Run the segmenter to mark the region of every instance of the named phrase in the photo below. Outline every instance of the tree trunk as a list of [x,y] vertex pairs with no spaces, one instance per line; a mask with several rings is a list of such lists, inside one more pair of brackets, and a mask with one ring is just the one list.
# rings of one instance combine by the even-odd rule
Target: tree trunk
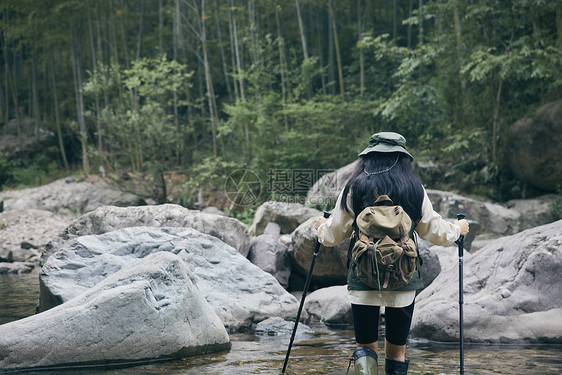
[[[322,26],[323,24],[322,20],[323,12],[316,12],[316,17],[317,39],[318,51],[320,66],[323,67],[325,66],[325,62],[324,53],[322,46],[322,42],[324,39],[324,35]],[[327,93],[327,89],[326,76],[323,68],[320,74],[322,88],[322,92],[325,94]]]
[[[175,0],[174,6],[175,10],[173,20],[173,60],[177,62],[178,60],[178,54],[179,44],[181,29],[181,20],[180,5],[179,0]],[[176,129],[179,133],[179,120],[178,101],[178,97],[177,92],[174,88],[173,95],[173,102],[174,124]],[[176,73],[175,68],[173,73]]]
[[295,0],[295,4],[297,13],[297,17],[299,28],[301,41],[303,52],[304,60],[306,60],[309,58],[306,39],[303,22],[300,9],[299,1]]
[[111,50],[114,61],[118,63],[120,61],[119,57],[118,48],[117,37],[117,33],[115,25],[117,21],[115,20],[116,16],[116,10],[115,10],[113,5],[113,1],[111,1],[110,10],[110,14],[109,31],[111,43]]
[[240,93],[241,100],[245,102],[245,92],[243,79],[242,74],[241,58],[239,49],[238,40],[236,18],[234,13],[235,9],[233,0],[230,0],[230,4],[232,20],[233,39],[234,43],[236,63],[236,73],[238,77]]
[[217,147],[216,122],[216,114],[213,97],[212,82],[208,58],[207,48],[206,29],[206,16],[205,12],[206,8],[206,0],[201,0],[201,40],[203,52],[204,65],[207,93],[209,112],[211,127],[213,151],[213,155],[215,158],[218,156]]
[[87,150],[87,143],[88,139],[84,115],[84,104],[82,86],[80,50],[81,50],[78,32],[75,24],[75,28],[71,27],[71,35],[73,42],[71,54],[73,59],[73,64],[75,95],[76,106],[79,129],[79,136],[82,148],[82,165],[83,171],[87,176],[90,172],[90,168]]
[[[14,114],[16,122],[17,135],[19,150],[22,151],[23,149],[23,138],[20,119],[19,102],[17,89],[17,85],[15,84],[15,80],[12,76],[8,56],[8,45],[5,39],[5,36],[2,35],[3,45],[3,51],[7,81],[6,84],[9,88],[12,93],[12,97],[14,109]],[[7,19],[6,13],[4,19]],[[9,95],[7,89],[7,96]]]
[[228,94],[230,103],[233,99],[232,89],[230,81],[228,75],[226,60],[226,56],[223,43],[222,36],[222,29],[220,19],[220,8],[216,0],[214,2],[216,15],[215,19],[217,19],[215,23],[218,37],[220,57],[223,76],[223,80],[227,89]]
[[[360,96],[363,97],[365,89],[365,75],[364,52],[362,48],[359,48],[360,75]],[[357,0],[357,16],[358,38],[359,42],[362,37],[362,24],[361,20],[362,16],[361,0]]]
[[6,124],[8,116],[7,115],[8,109],[7,102],[4,102],[4,92],[5,86],[3,83],[3,78],[1,74],[0,75],[0,124]]
[[163,28],[163,6],[162,4],[163,0],[159,0],[158,3],[158,21],[159,19],[158,26],[158,33],[159,49],[159,53],[164,53],[163,46],[162,32]]
[[328,78],[329,92],[331,95],[335,95],[335,85],[334,87],[335,80],[334,57],[334,30],[332,26],[333,22],[332,17],[332,13],[328,8]]
[[337,30],[335,18],[335,15],[333,11],[333,5],[332,0],[330,0],[329,5],[331,15],[333,31],[334,31],[334,43],[337,62],[338,76],[339,79],[340,95],[343,101],[345,98],[345,94],[343,76],[343,71],[340,51]]
[[[305,31],[300,9],[300,5],[298,0],[295,0],[295,4],[297,13],[297,17],[299,28],[300,36],[303,52],[304,61],[309,59],[309,57]],[[310,99],[312,95],[311,88],[311,84],[310,80],[308,80],[307,89],[307,93],[308,99]]]
[[139,29],[138,34],[138,38],[136,54],[136,60],[139,60],[141,55],[142,42],[143,34],[143,26],[144,10],[145,4],[144,0],[141,0],[140,11]]
[[51,62],[51,74],[54,105],[54,109],[56,129],[59,146],[61,154],[61,157],[63,161],[66,172],[69,173],[69,166],[68,161],[65,150],[60,121],[58,97],[57,90],[55,72],[55,67],[53,54],[51,49],[51,54],[50,58]]
[[[96,121],[97,145],[98,152],[102,153],[102,141],[101,118],[100,119],[101,113],[99,99],[99,94],[96,89],[94,100],[95,101]],[[96,56],[95,48],[93,27],[92,22],[89,1],[87,3],[87,10],[89,31],[92,60],[93,73],[96,75],[98,66]]]
[[[459,70],[463,67],[462,55],[462,42],[461,38],[462,32],[459,13],[458,8],[458,0],[455,0],[453,9],[454,15],[454,23],[456,38],[457,58],[459,66]],[[461,85],[463,98],[466,90],[466,82],[464,78],[459,74]]]
[[[233,18],[233,10],[229,6],[229,37],[230,41],[231,59],[231,64],[233,72],[236,72],[237,70],[235,47],[234,35]],[[233,76],[233,85],[235,98],[235,102],[238,102],[240,96],[239,93],[239,88],[237,78]]]
[[424,20],[423,11],[423,0],[419,0],[419,7],[418,5],[419,11],[419,31],[418,44],[421,45],[423,44],[423,32],[424,34],[423,25],[423,18]]
[[[412,46],[412,27],[411,23],[408,24],[407,33],[407,48],[411,48]],[[409,19],[412,15],[413,9],[413,0],[409,0],[409,10],[408,17]]]
[[32,117],[35,121],[34,128],[34,135],[36,143],[39,139],[39,123],[40,119],[39,108],[39,100],[37,78],[37,66],[36,43],[36,37],[33,33],[32,40],[32,60],[31,65],[32,101]]
[[557,8],[556,12],[556,16],[557,34],[557,42],[559,46],[562,46],[562,5],[561,5]]
[[500,78],[500,79],[496,93],[494,108],[493,120],[492,129],[492,158],[493,162],[497,162],[497,147],[499,131],[499,114],[501,97],[504,78]]
[[275,12],[277,29],[278,39],[279,66],[281,78],[281,83],[282,103],[284,111],[283,112],[285,131],[289,130],[288,120],[285,112],[287,100],[286,95],[285,68],[285,57],[284,40],[282,36],[281,29],[279,10],[277,4],[275,4]]
[[393,20],[392,25],[393,23],[393,40],[395,40],[396,41],[398,37],[398,7],[397,0],[393,0],[393,17],[392,15]]
[[257,28],[255,10],[255,0],[248,0],[248,13],[249,25],[251,40],[251,49],[250,54],[252,57],[253,63],[257,63],[259,58],[259,53],[258,55],[259,48],[258,43]]
[[[120,29],[121,38],[123,54],[124,56],[125,67],[128,69],[130,68],[129,53],[128,47],[127,44],[127,40],[126,36],[124,19],[121,19],[119,23]],[[121,8],[123,8],[124,7],[121,1]]]

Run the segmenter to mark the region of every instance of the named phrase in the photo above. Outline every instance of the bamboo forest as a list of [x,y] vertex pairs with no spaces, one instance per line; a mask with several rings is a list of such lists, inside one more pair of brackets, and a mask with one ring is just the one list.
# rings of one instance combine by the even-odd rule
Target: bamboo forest
[[[228,174],[243,167],[255,172],[264,182],[271,170],[333,170],[353,161],[375,131],[395,131],[404,135],[417,160],[446,166],[441,183],[454,183],[465,191],[500,201],[523,196],[524,185],[506,164],[514,136],[512,125],[562,96],[562,0],[89,0],[0,0],[0,133],[5,141],[0,148],[0,189],[39,185],[61,177],[105,173],[114,183],[161,204],[170,201],[191,207],[202,193],[205,200],[219,193]],[[174,185],[181,186],[181,193],[171,194]]]

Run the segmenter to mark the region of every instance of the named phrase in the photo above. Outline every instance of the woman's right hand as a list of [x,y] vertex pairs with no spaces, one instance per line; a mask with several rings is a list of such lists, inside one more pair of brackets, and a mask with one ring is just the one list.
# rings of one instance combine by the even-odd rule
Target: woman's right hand
[[319,217],[316,221],[315,225],[315,229],[318,230],[319,226],[323,224],[327,221],[328,221],[328,218],[323,217]]
[[469,225],[466,219],[461,219],[463,220],[457,220],[453,223],[456,225],[460,228],[460,234],[461,236],[465,236],[469,231]]

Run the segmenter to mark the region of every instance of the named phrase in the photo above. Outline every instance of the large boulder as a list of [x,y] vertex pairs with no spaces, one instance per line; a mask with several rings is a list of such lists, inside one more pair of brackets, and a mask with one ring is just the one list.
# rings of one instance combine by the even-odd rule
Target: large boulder
[[[469,342],[504,343],[562,343],[562,291],[558,282],[562,269],[562,220],[547,225],[527,230],[512,236],[501,238],[486,246],[464,261],[464,339]],[[458,286],[458,268],[450,267],[439,275],[432,284],[417,296],[412,327],[412,334],[417,337],[440,341],[458,341],[459,335]]]
[[130,227],[98,235],[87,235],[70,240],[47,260],[40,275],[40,295],[39,310],[44,311],[67,301],[91,288],[112,274],[145,257],[152,253],[164,251],[176,254],[187,263],[194,274],[194,282],[214,309],[226,327],[232,331],[245,330],[253,324],[272,316],[287,318],[295,317],[298,307],[298,301],[281,287],[275,278],[252,264],[232,247],[214,237],[202,233],[190,228],[168,228]]
[[306,199],[306,204],[309,206],[325,209],[330,209],[334,207],[338,196],[351,176],[356,165],[357,161],[355,161],[330,173],[328,173],[319,178],[308,192]]
[[242,255],[247,256],[249,248],[249,239],[246,225],[236,219],[202,212],[197,210],[190,210],[181,206],[172,204],[131,207],[117,207],[109,206],[101,207],[78,218],[58,237],[53,239],[47,246],[42,256],[43,264],[48,257],[62,247],[67,242],[79,236],[101,234],[119,229],[142,226],[151,227],[171,227],[192,228],[215,237],[238,250]]
[[0,326],[0,367],[4,370],[62,365],[95,364],[186,356],[228,349],[230,345],[229,337],[221,321],[192,281],[194,276],[184,261],[174,254],[161,252],[130,263],[127,267],[109,276],[103,281],[67,302],[48,311]]
[[511,201],[504,205],[471,199],[454,193],[428,189],[427,192],[435,210],[444,217],[455,218],[458,212],[466,214],[466,218],[476,221],[480,224],[480,233],[494,233],[503,236],[520,232],[520,231],[549,223],[557,219],[552,209],[552,205],[558,201],[559,197],[555,195],[547,195],[536,199],[521,201],[519,200]]
[[530,185],[543,191],[554,192],[562,183],[562,158],[560,158],[560,146],[562,142],[562,99],[554,102],[547,103],[538,110],[534,118],[523,118],[510,127],[511,138],[508,160],[511,169],[516,176]]
[[249,230],[250,237],[256,237],[263,233],[268,223],[273,222],[277,223],[281,228],[281,233],[288,234],[292,232],[303,222],[312,217],[318,217],[322,215],[318,210],[312,209],[298,203],[276,202],[270,201],[262,204],[256,211],[253,222]]
[[306,299],[304,307],[308,314],[310,320],[318,320],[328,325],[335,325],[340,326],[353,324],[353,319],[351,309],[351,305],[347,293],[347,287],[344,285],[318,289],[310,294]]
[[264,233],[255,238],[251,243],[248,258],[250,261],[264,271],[273,275],[282,286],[287,290],[289,283],[289,278],[291,274],[291,261],[288,246],[281,241],[280,234],[281,229],[278,224],[272,222],[267,225]]
[[99,207],[109,205],[122,206],[142,205],[146,203],[137,196],[119,190],[109,185],[100,176],[92,175],[82,181],[78,182],[71,179],[61,179],[43,186],[15,191],[7,191],[0,193],[0,199],[3,198],[5,211],[14,210],[44,210],[63,215],[77,215],[92,211]]
[[[347,278],[347,252],[349,248],[349,239],[348,239],[333,247],[321,247],[315,263],[312,282],[315,286],[326,286],[345,283]],[[314,216],[302,224],[293,232],[290,252],[293,262],[293,269],[302,276],[306,276],[309,270],[317,240],[317,232],[314,226],[316,219]]]

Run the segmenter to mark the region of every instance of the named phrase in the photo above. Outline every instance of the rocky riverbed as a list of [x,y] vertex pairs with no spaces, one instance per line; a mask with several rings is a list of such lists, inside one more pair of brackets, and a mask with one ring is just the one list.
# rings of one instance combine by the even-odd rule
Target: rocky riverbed
[[[0,326],[0,367],[11,369],[68,364],[87,364],[178,357],[223,350],[231,345],[229,335],[252,334],[259,323],[260,331],[277,332],[296,315],[299,300],[289,292],[301,290],[315,241],[314,218],[321,215],[320,211],[293,203],[265,203],[258,211],[250,228],[235,219],[172,205],[144,206],[138,198],[113,189],[100,178],[95,176],[81,182],[61,180],[39,188],[0,193],[5,209],[0,214],[0,272],[22,273],[41,268],[40,281],[39,314]],[[448,218],[463,210],[472,221],[465,259],[466,279],[466,338],[473,343],[562,343],[562,295],[555,281],[562,270],[562,221],[557,221],[551,206],[560,198],[554,195],[500,205],[441,191],[428,191],[436,210]],[[421,250],[426,263],[423,269],[427,287],[418,297],[411,336],[426,340],[458,341],[456,290],[456,248],[422,243]],[[344,287],[347,245],[343,243],[333,248],[323,248],[318,258],[304,316],[308,323],[320,322],[331,327],[342,327],[352,323]],[[48,353],[37,352],[36,347],[49,347]],[[67,335],[73,335],[72,345],[68,345]],[[341,187],[319,190],[330,193]],[[162,334],[173,326],[173,335]],[[120,311],[119,319],[108,318]]]

